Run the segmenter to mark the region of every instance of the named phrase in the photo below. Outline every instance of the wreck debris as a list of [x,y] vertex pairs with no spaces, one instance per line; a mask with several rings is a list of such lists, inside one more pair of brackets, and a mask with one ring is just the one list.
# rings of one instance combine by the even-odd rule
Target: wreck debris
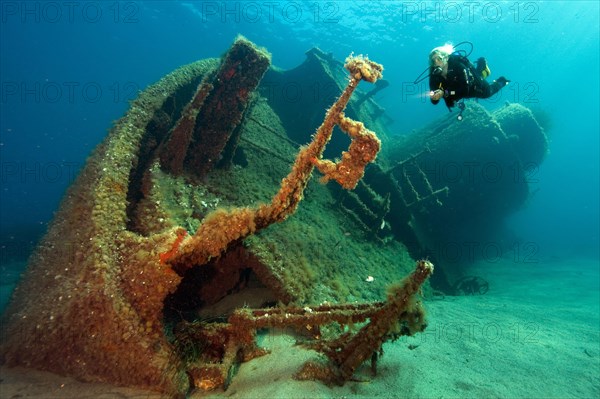
[[169,133],[167,139],[159,150],[159,154],[161,166],[167,171],[173,174],[178,175],[183,172],[184,162],[196,123],[198,114],[206,98],[215,87],[204,79],[199,85],[197,90],[193,98],[185,107],[179,120]]
[[380,142],[374,134],[374,133],[365,129],[363,124],[340,115],[339,126],[351,137],[351,143],[347,151],[343,151],[341,161],[337,162],[333,162],[329,160],[314,160],[315,166],[325,175],[322,180],[326,182],[331,179],[336,180],[344,188],[349,190],[355,188],[358,182],[362,177],[364,173],[364,169],[367,164],[373,161],[380,148]]
[[370,321],[355,334],[343,334],[338,339],[315,341],[310,347],[324,353],[330,359],[330,365],[323,366],[313,363],[307,363],[297,376],[307,380],[316,378],[341,384],[351,378],[358,366],[370,357],[374,360],[371,368],[375,369],[376,356],[382,345],[387,339],[395,339],[402,335],[412,335],[425,329],[424,311],[418,302],[415,302],[414,296],[433,271],[433,265],[427,260],[417,261],[416,270],[397,286],[393,286],[389,290],[387,301],[378,307],[374,313],[368,316]]
[[[382,66],[360,56],[347,58],[345,66],[350,72],[350,79],[346,88],[332,107],[327,111],[324,121],[315,134],[310,144],[300,150],[290,173],[283,180],[279,191],[273,198],[270,204],[264,204],[255,209],[246,207],[229,210],[217,210],[207,217],[194,235],[184,240],[178,251],[168,262],[180,275],[191,266],[205,264],[210,258],[218,256],[232,243],[240,240],[273,223],[282,221],[294,212],[302,198],[304,190],[315,166],[325,175],[325,180],[334,179],[346,189],[353,189],[363,175],[366,164],[374,160],[380,148],[380,142],[374,133],[364,128],[363,124],[344,117],[343,111],[358,83],[362,79],[373,83],[381,76]],[[348,151],[342,154],[342,160],[337,163],[320,159],[336,125],[349,134],[352,140]]]
[[[295,211],[315,165],[324,167],[328,178],[335,179],[345,187],[353,187],[362,175],[362,168],[375,157],[379,148],[378,139],[360,124],[345,117],[342,112],[359,80],[376,81],[381,74],[381,66],[361,57],[349,57],[347,64],[352,76],[340,99],[329,111],[313,142],[301,150],[291,171],[271,203],[253,209],[238,207],[231,211],[205,206],[207,215],[194,220],[200,225],[193,236],[172,215],[174,204],[185,203],[186,197],[166,207],[163,194],[176,182],[190,177],[183,189],[204,199],[203,186],[193,178],[212,171],[226,140],[244,113],[244,107],[267,58],[251,50],[248,58],[232,58],[220,64],[229,66],[216,73],[220,82],[210,81],[219,67],[217,60],[204,60],[179,69],[143,91],[92,155],[74,184],[69,189],[47,233],[36,250],[3,318],[0,357],[8,366],[21,365],[73,376],[86,381],[100,381],[167,392],[187,392],[190,378],[196,371],[182,367],[169,336],[165,318],[165,302],[181,285],[187,271],[205,266],[208,260],[222,259],[236,251],[245,253],[240,241],[257,230],[284,219]],[[353,139],[340,164],[321,161],[323,149],[336,125],[346,129]],[[290,282],[264,262],[252,270],[263,280],[273,284],[279,300],[297,299],[286,290]],[[217,84],[234,78],[247,83],[230,92],[231,87]],[[214,122],[221,127],[218,139],[206,132],[205,128]],[[218,117],[212,111],[226,111],[230,121],[209,119]],[[200,150],[211,160],[205,165],[193,153]],[[241,337],[233,336],[234,344],[251,344]],[[243,39],[238,39],[234,48],[251,46]],[[238,355],[229,350],[225,362],[230,362]],[[171,158],[166,151],[181,152]],[[261,353],[248,351],[247,358]],[[240,265],[235,273],[246,272]],[[214,91],[222,94],[222,102]],[[227,281],[233,287],[237,281]]]
[[[391,166],[385,169],[380,165],[371,165],[362,181],[380,197],[390,195],[390,210],[386,218],[395,237],[408,245],[412,256],[416,258],[429,256],[438,268],[433,280],[437,288],[449,293],[455,292],[453,282],[461,278],[469,264],[492,253],[497,254],[509,251],[511,243],[499,243],[498,237],[505,235],[503,221],[508,215],[521,207],[528,197],[530,189],[530,177],[534,176],[548,149],[546,133],[533,116],[530,110],[519,104],[508,104],[491,113],[474,102],[466,109],[460,122],[451,114],[408,136],[395,138],[386,148],[385,159],[391,161]],[[369,204],[368,199],[361,199],[363,203]]]
[[531,110],[519,104],[508,104],[500,108],[493,113],[494,118],[500,125],[503,131],[511,144],[524,171],[529,172],[536,171],[544,159],[548,152],[548,139],[544,130],[535,118]]
[[[187,153],[185,162],[188,170],[200,177],[205,176],[219,160],[236,127],[240,124],[243,115],[247,108],[250,95],[256,88],[270,64],[270,56],[245,40],[237,40],[224,58],[220,67],[211,83],[213,88],[203,103],[197,116],[198,121],[191,137],[192,142]],[[229,151],[235,151],[235,144]]]
[[[317,48],[312,48],[305,53],[306,59],[301,65],[289,70],[281,70],[273,67],[265,74],[259,88],[260,92],[267,100],[269,104],[279,117],[288,137],[298,143],[305,143],[310,141],[312,133],[321,125],[323,110],[331,106],[347,83],[347,76],[344,63]],[[365,94],[360,86],[347,105],[345,112],[346,116],[362,122],[371,129],[377,132],[378,137],[383,141],[387,140],[385,125],[385,118],[378,119],[375,115],[383,112],[382,108],[373,101],[358,102]],[[348,147],[349,141],[347,135],[333,135],[324,155],[329,158],[334,158],[340,152]],[[375,88],[384,86],[382,78],[375,82]],[[373,88],[370,84],[365,88]],[[297,112],[301,108],[301,113]]]
[[[412,335],[425,329],[424,310],[415,298],[422,285],[433,271],[433,266],[428,260],[417,261],[415,271],[398,284],[389,289],[387,301],[361,304],[324,304],[317,306],[291,307],[280,307],[268,309],[238,309],[229,318],[227,323],[183,322],[176,329],[176,345],[181,352],[192,353],[192,358],[188,360],[187,368],[195,387],[206,391],[227,386],[231,369],[238,363],[267,354],[266,350],[256,347],[256,330],[267,328],[292,328],[312,338],[302,344],[323,354],[330,360],[325,365],[308,361],[296,375],[297,379],[317,379],[341,385],[352,377],[357,368],[370,357],[375,370],[377,357],[384,342],[406,335]],[[325,338],[320,335],[321,328],[336,322],[340,326],[365,324],[358,332],[344,331],[332,338]]]

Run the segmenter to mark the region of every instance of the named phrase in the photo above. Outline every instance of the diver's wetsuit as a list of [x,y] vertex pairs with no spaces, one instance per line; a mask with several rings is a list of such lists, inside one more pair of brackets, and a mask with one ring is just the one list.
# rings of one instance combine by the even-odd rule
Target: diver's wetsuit
[[[456,101],[458,101],[463,98],[489,98],[506,85],[507,80],[502,77],[490,84],[486,81],[466,57],[456,54],[450,54],[448,61],[448,69],[446,79],[439,73],[434,73],[434,68],[430,67],[430,90],[434,91],[439,89],[444,90],[445,93],[443,98],[448,108],[454,107]],[[432,104],[436,104],[440,101],[431,99]]]

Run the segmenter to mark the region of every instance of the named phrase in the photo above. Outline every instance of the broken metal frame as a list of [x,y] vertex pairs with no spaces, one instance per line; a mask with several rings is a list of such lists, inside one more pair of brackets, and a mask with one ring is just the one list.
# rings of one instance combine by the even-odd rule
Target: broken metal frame
[[[281,307],[262,309],[237,309],[229,318],[227,323],[183,322],[175,329],[175,344],[181,353],[200,346],[202,348],[191,351],[197,355],[186,366],[191,383],[194,387],[204,390],[228,387],[237,364],[270,353],[256,345],[257,330],[268,328],[292,328],[312,337],[302,344],[327,356],[328,363],[309,361],[295,374],[298,379],[317,379],[341,385],[352,377],[358,367],[367,359],[371,358],[371,368],[375,373],[378,356],[382,351],[382,344],[389,340],[423,331],[426,326],[423,309],[420,302],[414,298],[433,271],[433,266],[427,259],[416,262],[416,269],[400,283],[390,288],[387,301],[361,304],[324,304],[317,306],[291,307]],[[356,332],[342,330],[340,334],[331,338],[323,338],[320,333],[322,327],[333,323],[343,326],[366,323]]]

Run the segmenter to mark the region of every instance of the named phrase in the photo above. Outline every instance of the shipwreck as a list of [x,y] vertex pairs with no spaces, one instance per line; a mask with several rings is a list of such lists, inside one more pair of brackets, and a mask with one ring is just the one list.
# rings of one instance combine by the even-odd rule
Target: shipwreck
[[[454,123],[447,117],[405,140],[390,138],[391,121],[373,99],[374,89],[358,90],[359,82],[377,83],[382,78],[382,66],[362,56],[351,56],[343,63],[315,48],[307,53],[306,63],[286,72],[271,66],[269,54],[240,36],[221,59],[206,59],[177,69],[141,93],[94,152],[68,192],[46,234],[35,251],[2,321],[1,362],[37,368],[92,381],[101,381],[183,395],[191,389],[227,388],[235,365],[267,353],[255,344],[256,331],[265,328],[292,327],[306,345],[323,355],[305,365],[296,377],[343,384],[365,360],[375,367],[383,343],[427,328],[420,293],[427,290],[434,263],[441,265],[440,287],[461,271],[458,266],[431,251],[433,243],[448,239],[459,225],[473,231],[485,224],[462,207],[467,196],[468,206],[497,207],[500,218],[527,200],[527,181],[470,182],[439,179],[431,162],[494,162],[501,167],[526,171],[531,163],[540,162],[547,149],[546,137],[529,110],[514,103],[492,114],[473,104],[465,113],[465,121]],[[281,93],[292,84],[299,95],[292,101]],[[317,97],[313,90],[317,81],[321,90]],[[476,187],[483,195],[467,195]]]

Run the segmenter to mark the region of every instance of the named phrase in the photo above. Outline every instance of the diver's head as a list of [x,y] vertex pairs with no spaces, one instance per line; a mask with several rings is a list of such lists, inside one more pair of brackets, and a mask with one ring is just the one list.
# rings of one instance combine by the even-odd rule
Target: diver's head
[[431,73],[441,73],[447,71],[447,65],[450,54],[455,50],[451,44],[446,44],[446,45],[434,48],[429,55],[429,64]]

